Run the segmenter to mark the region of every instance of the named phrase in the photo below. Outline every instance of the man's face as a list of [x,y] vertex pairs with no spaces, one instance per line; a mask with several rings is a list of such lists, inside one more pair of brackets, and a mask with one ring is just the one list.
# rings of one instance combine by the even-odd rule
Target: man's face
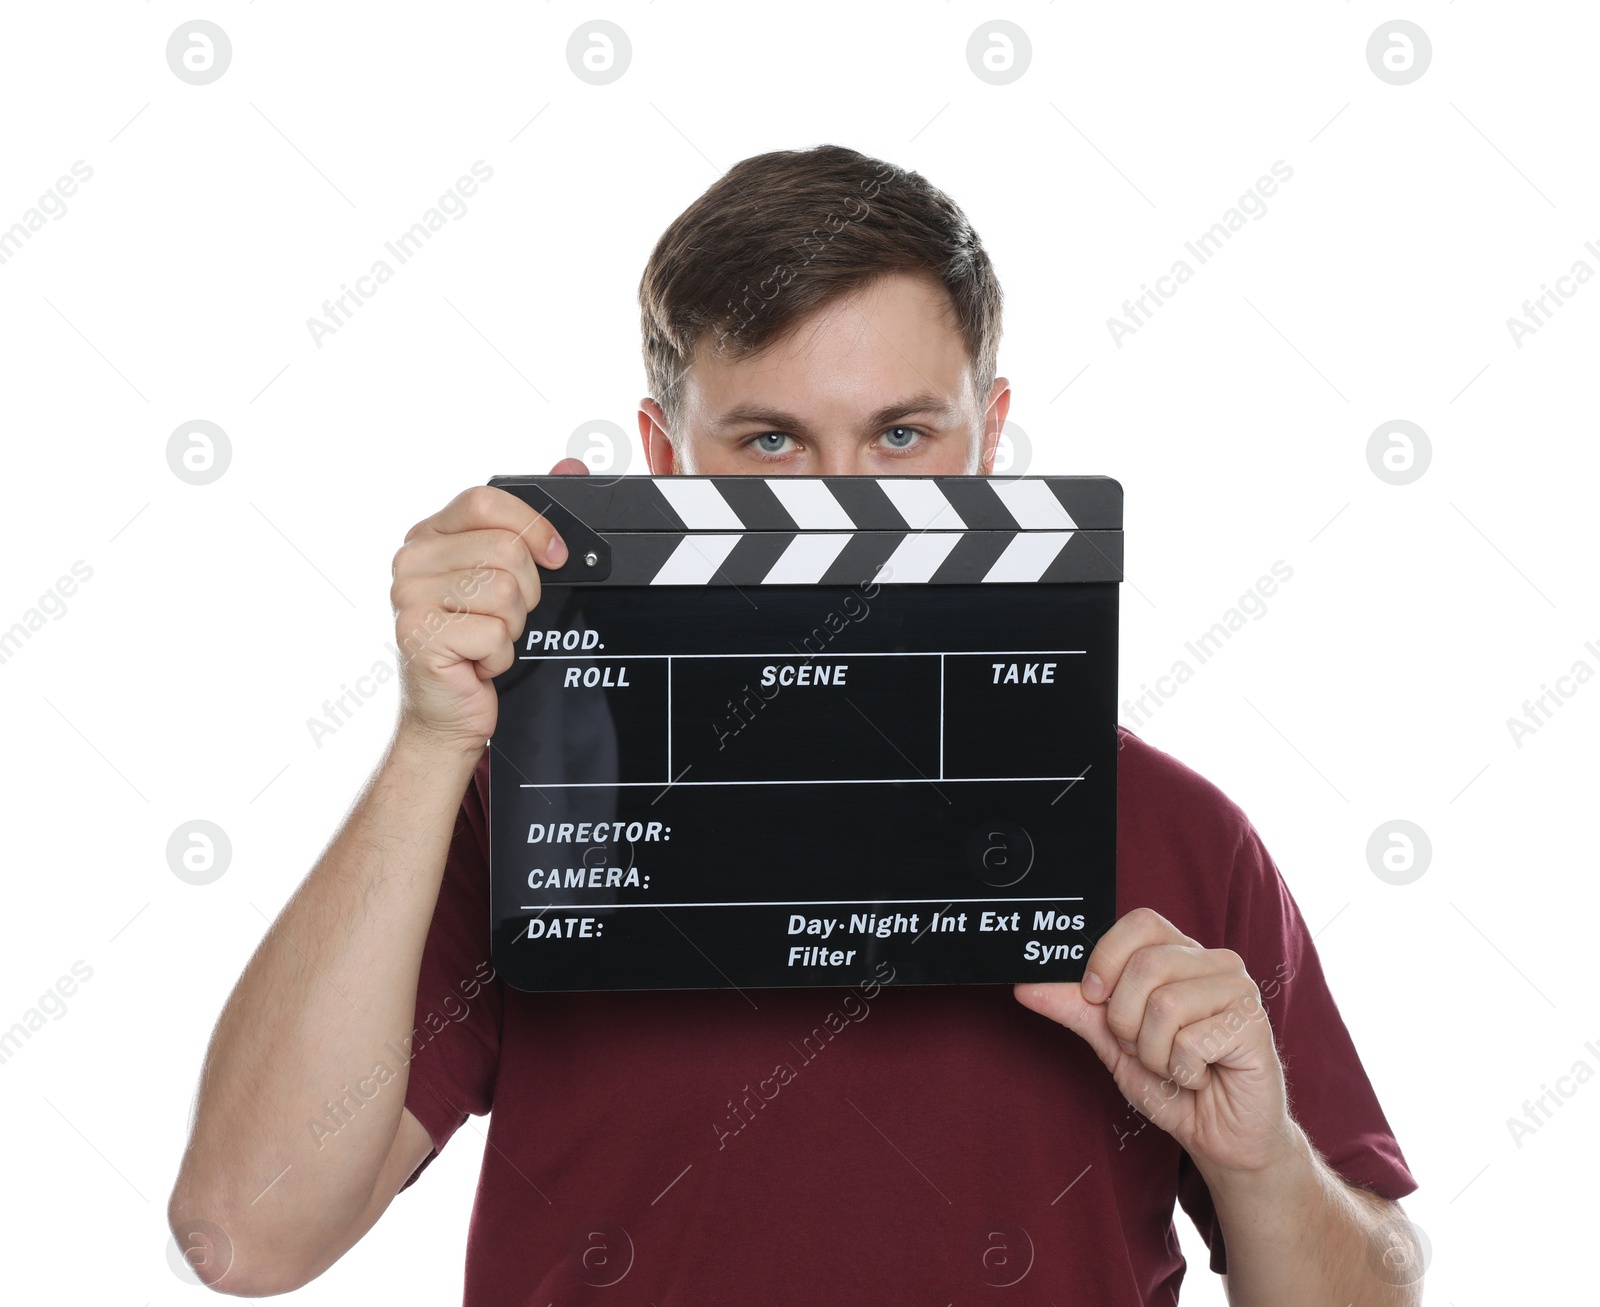
[[857,293],[821,308],[755,358],[716,359],[703,341],[685,379],[683,414],[676,449],[667,442],[665,415],[654,399],[642,400],[637,420],[652,475],[914,475],[988,474],[1009,404],[1009,382],[1000,376],[982,401],[974,394],[970,360],[942,287],[928,277],[897,273],[880,277]]

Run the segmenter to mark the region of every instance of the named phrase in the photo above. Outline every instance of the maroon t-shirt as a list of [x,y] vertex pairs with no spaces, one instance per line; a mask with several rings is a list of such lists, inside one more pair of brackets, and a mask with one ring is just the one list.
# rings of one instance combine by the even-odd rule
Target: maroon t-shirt
[[[1185,1267],[1172,1221],[1176,1199],[1210,1244],[1212,1270],[1226,1270],[1223,1236],[1202,1177],[1174,1139],[1133,1110],[1082,1038],[1016,1002],[1010,986],[896,986],[885,969],[848,988],[528,993],[501,984],[488,961],[487,753],[466,792],[421,966],[406,1102],[435,1144],[408,1187],[470,1114],[492,1113],[470,1230],[465,1275],[465,1307],[586,1302],[663,1307],[755,1302],[767,1304],[1049,1302],[1128,1307],[1175,1302]],[[1293,1114],[1330,1165],[1348,1181],[1395,1199],[1417,1188],[1330,994],[1306,926],[1272,859],[1241,809],[1199,774],[1119,726],[1117,913],[1148,905],[1204,946],[1235,949],[1260,987],[1287,1076]]]

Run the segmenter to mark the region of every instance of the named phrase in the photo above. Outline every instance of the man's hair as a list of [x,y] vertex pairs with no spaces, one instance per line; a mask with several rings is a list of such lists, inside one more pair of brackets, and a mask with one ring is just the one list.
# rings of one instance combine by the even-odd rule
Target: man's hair
[[978,403],[984,405],[995,377],[1002,310],[1002,289],[978,235],[955,202],[920,175],[835,144],[770,152],[739,161],[685,210],[662,234],[646,264],[639,286],[643,355],[650,393],[664,409],[672,443],[677,444],[685,375],[702,341],[709,340],[713,356],[749,357],[773,343],[810,314],[889,272],[921,273],[943,286],[969,355]]

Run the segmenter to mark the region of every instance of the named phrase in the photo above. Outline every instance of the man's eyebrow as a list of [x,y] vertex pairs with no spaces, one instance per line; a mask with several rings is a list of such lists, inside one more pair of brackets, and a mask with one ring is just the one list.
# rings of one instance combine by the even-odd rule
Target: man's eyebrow
[[[805,435],[810,434],[808,427],[798,416],[775,408],[758,405],[748,405],[735,408],[719,416],[712,424],[718,431],[748,424]],[[868,418],[868,426],[874,430],[914,415],[928,413],[947,415],[951,409],[948,401],[941,395],[929,391],[919,393],[879,409]]]

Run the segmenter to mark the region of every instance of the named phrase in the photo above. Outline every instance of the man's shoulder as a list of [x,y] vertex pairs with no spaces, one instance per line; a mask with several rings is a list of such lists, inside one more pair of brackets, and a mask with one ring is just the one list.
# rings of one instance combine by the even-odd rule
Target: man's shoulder
[[1218,785],[1182,761],[1118,723],[1118,813],[1119,837],[1145,841],[1154,837],[1177,842],[1191,850],[1200,845],[1231,853],[1236,850],[1252,826],[1246,814]]

